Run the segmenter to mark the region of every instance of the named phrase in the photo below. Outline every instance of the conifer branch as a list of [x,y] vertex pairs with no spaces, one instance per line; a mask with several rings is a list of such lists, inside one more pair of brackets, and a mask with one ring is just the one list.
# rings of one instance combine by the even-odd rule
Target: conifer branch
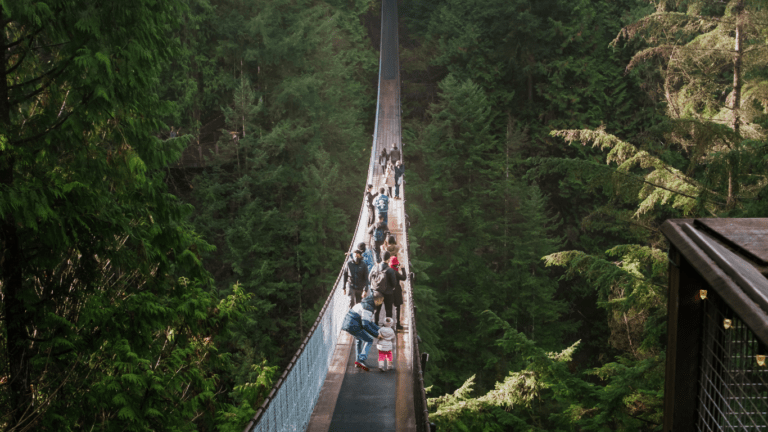
[[59,65],[54,67],[48,71],[34,78],[28,80],[24,82],[8,86],[9,90],[26,86],[41,80],[50,75],[50,81],[40,88],[39,91],[34,92],[19,99],[12,101],[12,104],[18,103],[18,101],[24,100],[39,93],[41,91],[53,84],[55,79],[64,72],[69,65],[74,60],[74,56],[71,56],[63,65]]
[[57,122],[45,129],[45,130],[34,136],[19,140],[11,141],[12,144],[21,144],[39,139],[40,138],[53,130],[57,129],[60,126],[72,115],[77,111],[77,108],[81,107],[90,100],[93,94],[94,93],[90,93],[83,98],[83,103],[62,117],[59,118]]
[[29,50],[25,50],[15,65],[11,66],[10,68],[6,70],[6,75],[9,75],[19,68],[27,56],[29,52]]
[[[13,42],[11,42],[5,45],[5,49],[9,49],[19,45],[23,42],[28,39],[33,39],[39,34],[43,31],[43,28],[39,28],[36,32],[21,37]],[[6,25],[12,21],[13,20],[9,20],[5,23],[0,27],[5,27]]]

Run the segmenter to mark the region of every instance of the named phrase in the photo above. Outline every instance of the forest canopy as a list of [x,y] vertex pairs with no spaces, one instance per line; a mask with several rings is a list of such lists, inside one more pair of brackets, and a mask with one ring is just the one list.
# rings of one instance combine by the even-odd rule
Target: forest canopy
[[[343,261],[360,207],[374,121],[381,2],[370,0],[104,0],[0,0],[2,75],[0,85],[0,430],[164,430],[241,431],[291,358],[317,316]],[[426,370],[430,415],[441,431],[661,430],[666,341],[667,244],[658,227],[670,217],[764,217],[768,204],[767,4],[757,0],[401,0],[399,4],[404,158],[408,179],[409,240],[422,351],[431,353]]]

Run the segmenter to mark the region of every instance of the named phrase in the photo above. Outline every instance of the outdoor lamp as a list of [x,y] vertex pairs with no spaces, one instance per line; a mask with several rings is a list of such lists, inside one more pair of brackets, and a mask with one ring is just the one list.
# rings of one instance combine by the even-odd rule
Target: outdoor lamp
[[705,300],[707,297],[707,290],[700,290],[699,293],[700,298],[703,300]]
[[725,329],[729,329],[731,327],[732,323],[733,322],[729,319],[724,319],[723,321],[723,325]]
[[756,359],[759,366],[765,366],[766,356],[767,355],[756,355]]

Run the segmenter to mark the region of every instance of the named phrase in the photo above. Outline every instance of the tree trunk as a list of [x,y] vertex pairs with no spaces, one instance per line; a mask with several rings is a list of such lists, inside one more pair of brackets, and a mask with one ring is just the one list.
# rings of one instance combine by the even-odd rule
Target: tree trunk
[[[732,115],[732,127],[738,139],[740,131],[740,113],[741,91],[742,84],[741,79],[741,69],[743,53],[742,43],[743,33],[743,21],[744,7],[743,0],[740,0],[735,7],[736,24],[735,33],[733,80]],[[735,188],[733,176],[734,172],[733,164],[729,161],[728,176],[728,188],[727,207],[732,209],[735,204]]]
[[[26,324],[26,315],[22,293],[23,274],[22,269],[23,258],[15,223],[12,215],[7,215],[0,223],[0,246],[2,250],[0,257],[0,281],[2,285],[4,298],[2,304],[6,337],[5,355],[8,361],[8,384],[10,392],[11,428],[19,426],[23,419],[24,411],[29,405],[30,391],[29,393],[28,358],[26,354]],[[8,43],[4,26],[0,32],[0,129],[10,141],[11,128],[6,55]],[[0,151],[0,183],[9,187],[13,185],[14,157],[11,150]],[[0,4],[0,22],[4,22],[8,18]]]

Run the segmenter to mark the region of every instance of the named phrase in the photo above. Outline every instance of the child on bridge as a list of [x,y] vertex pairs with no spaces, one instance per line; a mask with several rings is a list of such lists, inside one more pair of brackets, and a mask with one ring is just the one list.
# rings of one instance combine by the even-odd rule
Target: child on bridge
[[395,337],[395,331],[393,330],[394,320],[388,316],[385,320],[383,327],[380,328],[378,341],[377,344],[377,349],[379,354],[378,361],[380,371],[385,372],[384,371],[393,369],[393,353],[392,355],[393,344]]

